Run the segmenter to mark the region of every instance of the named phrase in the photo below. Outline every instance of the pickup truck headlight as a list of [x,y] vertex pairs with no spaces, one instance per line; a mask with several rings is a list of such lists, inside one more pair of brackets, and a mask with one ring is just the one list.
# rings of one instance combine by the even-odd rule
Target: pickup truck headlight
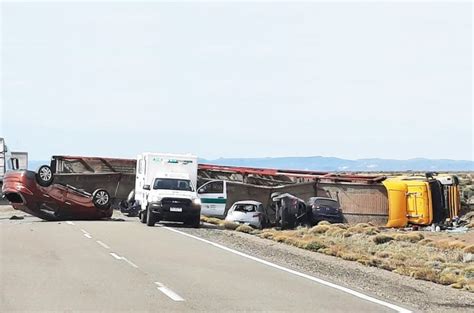
[[148,198],[148,202],[160,203],[161,202],[161,198],[156,196],[152,196]]
[[193,204],[197,205],[201,205],[201,199],[199,198],[197,198],[193,200]]

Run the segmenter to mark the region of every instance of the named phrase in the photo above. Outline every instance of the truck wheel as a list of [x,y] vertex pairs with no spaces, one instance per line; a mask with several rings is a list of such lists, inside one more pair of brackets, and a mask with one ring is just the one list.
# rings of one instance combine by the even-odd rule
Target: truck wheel
[[154,212],[152,212],[148,209],[147,208],[146,221],[147,226],[154,226],[156,222],[156,219],[153,213]]
[[146,211],[143,211],[139,213],[140,221],[141,223],[145,224],[147,220],[147,215]]
[[192,218],[189,220],[189,226],[193,227],[194,228],[199,228],[200,226],[201,221],[200,220],[200,216],[196,216],[198,217]]
[[41,186],[46,187],[50,186],[52,183],[54,178],[53,176],[52,169],[47,165],[41,165],[37,171],[36,175],[36,179],[37,183]]
[[98,189],[92,193],[92,201],[94,205],[95,206],[100,209],[108,209],[110,206],[111,202],[109,193],[106,190],[102,189]]

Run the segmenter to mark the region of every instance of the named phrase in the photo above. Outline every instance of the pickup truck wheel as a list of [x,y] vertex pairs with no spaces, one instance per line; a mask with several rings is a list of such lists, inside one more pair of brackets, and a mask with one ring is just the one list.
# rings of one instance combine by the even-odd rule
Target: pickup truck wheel
[[148,209],[147,208],[146,221],[147,226],[154,226],[156,222],[156,219],[153,213],[154,212],[152,212]]
[[45,187],[47,187],[51,185],[53,181],[53,173],[51,168],[47,165],[41,165],[37,171],[36,176],[36,180],[39,185]]
[[100,209],[108,209],[110,206],[111,202],[109,193],[106,190],[102,189],[97,189],[92,195],[92,201],[95,206]]
[[139,213],[140,217],[139,215],[140,219],[140,222],[144,224],[147,222],[147,211],[143,211]]
[[194,228],[199,228],[200,226],[200,216],[196,216],[198,217],[192,218],[189,220],[189,225]]

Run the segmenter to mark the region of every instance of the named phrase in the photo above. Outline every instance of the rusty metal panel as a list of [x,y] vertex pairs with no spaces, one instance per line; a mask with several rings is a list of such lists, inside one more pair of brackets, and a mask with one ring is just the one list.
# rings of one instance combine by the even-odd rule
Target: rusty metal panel
[[324,190],[326,196],[329,196],[334,199],[338,199],[341,205],[343,212],[349,214],[388,215],[388,197],[386,188],[382,185],[347,184],[327,183],[320,183],[318,186],[318,190]]

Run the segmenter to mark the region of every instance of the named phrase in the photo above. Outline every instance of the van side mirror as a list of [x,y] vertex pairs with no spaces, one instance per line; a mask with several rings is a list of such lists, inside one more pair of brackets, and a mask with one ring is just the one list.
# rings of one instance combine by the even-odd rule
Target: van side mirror
[[150,190],[150,185],[146,184],[148,185],[144,185],[143,188],[145,190]]

